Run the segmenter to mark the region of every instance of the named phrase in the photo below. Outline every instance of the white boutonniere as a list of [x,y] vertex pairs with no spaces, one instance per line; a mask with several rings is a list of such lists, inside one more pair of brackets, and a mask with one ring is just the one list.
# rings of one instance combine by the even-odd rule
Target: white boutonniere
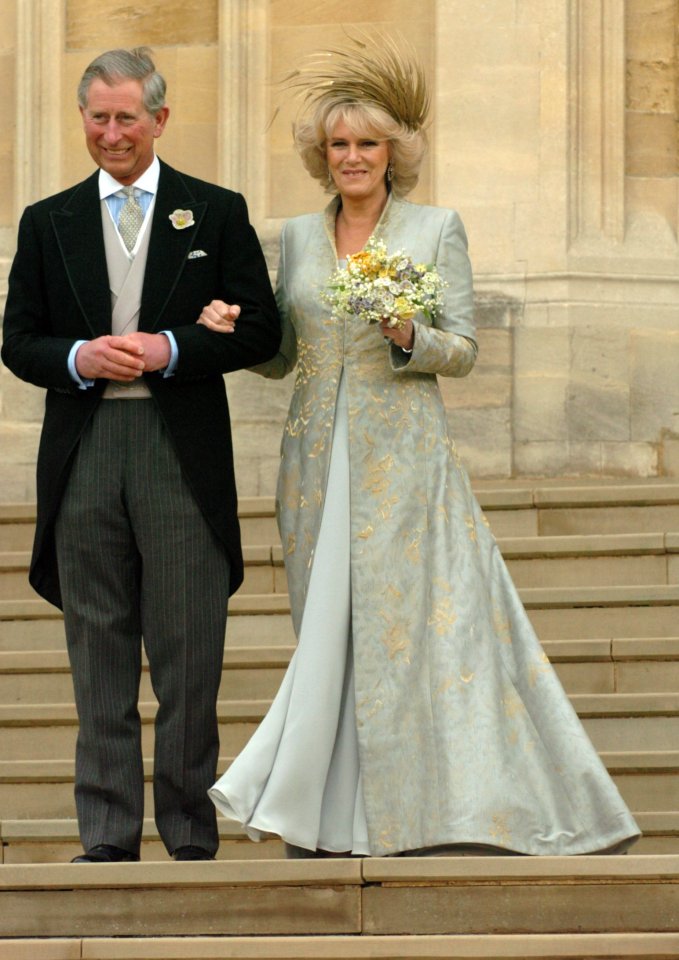
[[176,209],[169,217],[169,218],[175,230],[182,230],[192,226],[195,224],[192,211],[188,210]]

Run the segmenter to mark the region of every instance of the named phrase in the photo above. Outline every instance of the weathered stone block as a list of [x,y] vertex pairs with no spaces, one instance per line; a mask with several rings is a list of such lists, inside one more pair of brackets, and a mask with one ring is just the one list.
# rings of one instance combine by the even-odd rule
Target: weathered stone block
[[600,446],[601,452],[601,471],[604,476],[649,477],[658,475],[659,471],[658,463],[659,457],[657,445],[649,443],[621,442],[602,442]]
[[508,408],[486,408],[479,410],[456,410],[449,413],[448,418],[450,433],[456,444],[464,464],[471,476],[478,477],[505,477],[511,475],[511,449],[512,445],[510,412]]
[[673,477],[679,476],[679,437],[668,436],[663,440],[661,448],[661,467],[660,471],[662,475]]
[[628,110],[650,113],[673,113],[675,106],[675,88],[676,79],[674,62],[656,59],[651,62],[627,60],[626,77],[626,106]]
[[630,437],[629,414],[629,389],[627,384],[595,383],[587,376],[574,375],[569,379],[567,401],[567,428],[569,438],[575,441],[593,440],[597,441],[610,440],[628,441]]
[[546,328],[532,326],[530,327],[518,327],[513,331],[514,343],[514,371],[518,381],[522,382],[524,378],[532,376],[539,377],[561,375],[568,370],[570,363],[570,331],[564,327],[550,327]]
[[[311,4],[306,0],[269,0],[271,27],[286,26],[308,27],[315,25],[342,24],[348,31],[355,24],[408,20],[413,17],[415,4],[410,0],[376,0],[368,6],[358,0],[325,0],[322,5]],[[433,18],[433,0],[424,0],[417,4],[423,19]]]
[[0,466],[0,488],[2,501],[6,503],[28,503],[35,502],[36,494],[35,463],[28,464],[13,464]]
[[568,436],[566,413],[566,401],[569,382],[568,375],[564,374],[524,376],[515,384],[514,403],[514,434],[518,443],[524,442],[566,440]]
[[487,328],[506,328],[516,326],[520,321],[523,314],[523,303],[507,293],[484,289],[476,292],[474,300],[474,318],[476,326],[480,329]]
[[677,17],[676,4],[675,0],[625,0],[626,48],[627,56],[633,59],[642,60],[658,58],[669,60],[675,56]]
[[34,466],[36,460],[41,424],[8,422],[0,422],[0,448],[2,452],[3,467],[7,468],[11,465],[27,465]]
[[498,407],[507,408],[511,405],[512,382],[510,371],[498,372],[481,368],[473,372],[465,378],[440,378],[439,382],[446,409],[471,408],[491,408]]
[[630,176],[672,176],[678,173],[676,118],[672,113],[657,113],[653,114],[628,111],[626,115],[626,173]]
[[108,3],[104,17],[99,0],[70,0],[66,5],[66,45],[69,50],[88,49],[104,50],[116,47],[131,47],[143,42],[149,45],[202,44],[216,43],[218,31],[218,0],[205,0],[199,5],[188,4],[183,0],[145,0],[144,4],[131,5],[125,2]]
[[[651,218],[659,218],[667,228],[661,233],[662,228],[655,227],[655,233],[661,243],[664,239],[668,246],[676,245],[679,209],[679,177],[628,177],[625,182],[626,205],[628,220],[631,224],[642,218],[647,222]],[[646,234],[649,226],[646,222]]]
[[679,346],[679,330],[634,330],[630,340],[631,440],[658,442],[663,431],[679,434]]
[[227,391],[232,422],[259,421],[264,419],[278,423],[282,432],[289,405],[295,377],[294,373],[281,380],[268,379],[249,371],[238,371],[227,375],[226,379]]
[[492,368],[497,372],[511,369],[513,360],[512,351],[512,341],[516,331],[509,329],[501,329],[479,328],[477,332],[477,340],[479,352],[476,367],[482,364],[484,369]]
[[0,371],[0,408],[3,418],[9,421],[24,422],[30,422],[40,425],[43,421],[45,402],[45,391],[39,388],[18,379],[8,369],[3,367]]
[[521,442],[514,445],[514,470],[516,475],[537,476],[557,476],[598,475],[601,471],[601,457],[600,446],[597,442],[587,443],[574,443],[563,440],[558,442],[542,441]]

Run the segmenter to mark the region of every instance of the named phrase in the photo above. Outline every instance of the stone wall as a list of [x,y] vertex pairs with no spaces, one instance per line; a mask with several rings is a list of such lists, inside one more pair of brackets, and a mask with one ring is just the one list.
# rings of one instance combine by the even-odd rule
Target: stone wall
[[[104,47],[148,43],[168,80],[171,117],[158,152],[180,169],[242,190],[274,271],[280,227],[287,216],[322,207],[326,198],[305,173],[289,142],[294,103],[278,98],[276,82],[303,53],[340,40],[345,32],[379,29],[408,35],[428,68],[434,96],[430,153],[413,199],[458,208],[467,227],[476,280],[480,354],[476,369],[466,380],[440,382],[451,426],[472,475],[493,477],[563,475],[626,476],[679,476],[679,263],[677,237],[679,214],[679,0],[404,0],[325,0],[207,0],[199,5],[169,0],[134,5],[112,0],[103,19],[96,0],[5,0],[0,15],[0,78],[9,94],[0,101],[5,130],[17,130],[0,145],[0,295],[13,251],[17,216],[26,203],[75,181],[91,171],[75,103],[75,85],[84,65]],[[241,489],[244,495],[273,492],[279,440],[292,382],[273,383],[242,373],[227,377]],[[43,395],[0,369],[0,499],[30,500]]]

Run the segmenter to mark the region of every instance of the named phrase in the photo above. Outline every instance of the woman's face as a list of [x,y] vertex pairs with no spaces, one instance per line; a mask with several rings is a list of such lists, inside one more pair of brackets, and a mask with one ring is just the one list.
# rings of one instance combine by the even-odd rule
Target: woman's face
[[389,161],[389,147],[387,141],[382,141],[353,133],[341,119],[335,126],[326,142],[326,157],[330,173],[340,194],[344,197],[359,200],[368,199],[386,194],[385,174]]

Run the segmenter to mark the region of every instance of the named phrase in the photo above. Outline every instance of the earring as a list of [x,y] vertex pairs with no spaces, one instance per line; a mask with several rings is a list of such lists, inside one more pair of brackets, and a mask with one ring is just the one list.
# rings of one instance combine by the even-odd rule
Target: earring
[[394,170],[393,163],[390,161],[388,164],[386,173],[387,181],[391,182],[393,178]]

